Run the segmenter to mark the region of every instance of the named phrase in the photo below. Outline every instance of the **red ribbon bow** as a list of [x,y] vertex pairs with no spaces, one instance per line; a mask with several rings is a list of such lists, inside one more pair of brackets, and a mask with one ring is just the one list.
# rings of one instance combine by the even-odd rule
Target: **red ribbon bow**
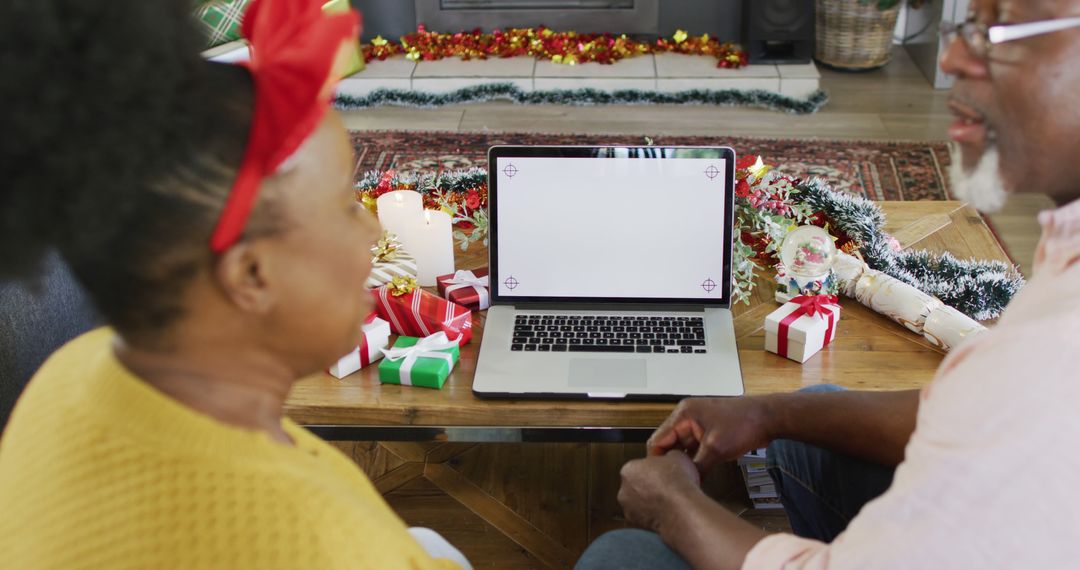
[[328,109],[336,77],[334,73],[339,59],[345,57],[356,42],[360,27],[360,16],[355,10],[329,16],[321,11],[322,0],[253,0],[243,16],[242,34],[251,44],[251,60],[243,64],[250,70],[254,85],[254,106],[251,128],[241,167],[211,238],[211,249],[216,253],[223,252],[240,238],[256,199],[262,180],[276,171],[302,144],[318,126]]
[[791,324],[803,316],[818,316],[828,321],[828,326],[824,338],[823,347],[831,343],[835,324],[836,312],[831,306],[839,304],[838,296],[833,295],[815,295],[811,296],[800,296],[793,298],[790,302],[799,306],[780,322],[777,333],[777,353],[784,357],[788,357],[788,337]]

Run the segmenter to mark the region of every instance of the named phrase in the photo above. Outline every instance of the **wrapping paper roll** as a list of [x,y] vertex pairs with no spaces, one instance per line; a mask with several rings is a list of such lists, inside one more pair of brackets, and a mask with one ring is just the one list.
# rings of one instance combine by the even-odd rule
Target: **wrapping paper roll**
[[843,252],[838,252],[836,259],[832,267],[839,289],[839,293],[848,297],[855,297],[857,284],[859,279],[869,268],[861,259]]
[[933,344],[946,350],[951,350],[970,337],[981,333],[988,329],[984,326],[954,308],[944,305],[933,310],[927,318],[924,327],[923,336]]
[[926,320],[934,310],[944,306],[940,300],[920,291],[914,287],[876,270],[865,270],[857,281],[855,289],[855,297],[860,303],[889,318],[903,325],[910,330],[918,334],[922,334]]

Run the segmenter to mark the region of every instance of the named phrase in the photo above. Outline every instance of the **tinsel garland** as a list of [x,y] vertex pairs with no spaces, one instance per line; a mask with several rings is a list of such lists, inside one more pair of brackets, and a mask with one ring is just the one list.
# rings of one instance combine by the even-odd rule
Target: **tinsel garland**
[[488,244],[488,207],[487,171],[478,167],[464,170],[418,174],[412,173],[400,175],[393,170],[383,172],[367,171],[355,185],[355,195],[357,200],[373,212],[377,212],[376,203],[379,196],[393,190],[412,190],[420,192],[425,209],[439,209],[451,214],[455,228],[453,235],[464,252],[475,241],[481,241],[486,248]]
[[400,174],[393,170],[365,172],[355,184],[355,195],[357,200],[374,212],[376,208],[376,200],[384,193],[394,190],[414,190],[422,195],[424,208],[429,209],[441,209],[456,217],[455,224],[461,225],[462,221],[470,222],[463,225],[468,228],[475,224],[474,216],[485,209],[488,203],[487,180],[487,171],[479,168],[433,173],[408,173]]
[[820,179],[811,179],[800,185],[798,199],[817,211],[824,213],[838,230],[851,237],[857,244],[865,262],[870,266],[935,297],[977,320],[982,321],[998,317],[1012,298],[1023,286],[1025,281],[1015,267],[1001,261],[961,260],[947,252],[940,254],[915,249],[897,250],[892,243],[894,239],[883,231],[885,216],[876,204],[864,198],[836,192]]
[[727,107],[751,107],[796,114],[814,114],[829,101],[828,93],[819,90],[802,100],[763,90],[708,90],[696,89],[672,93],[636,90],[620,90],[612,92],[589,88],[571,90],[525,91],[511,83],[494,83],[463,88],[449,93],[440,94],[394,89],[378,89],[365,96],[338,95],[334,104],[340,110],[352,110],[387,105],[421,108],[429,108],[451,105],[504,100],[519,104],[550,104],[584,106],[618,104],[640,105],[655,104],[688,105],[709,105]]
[[[868,265],[935,297],[979,321],[997,318],[1026,281],[1013,266],[1000,261],[962,260],[947,252],[940,254],[916,249],[898,250],[893,237],[884,232],[885,215],[879,206],[870,200],[833,190],[824,180],[794,181],[775,172],[759,175],[754,185],[744,184],[745,178],[740,179],[737,190],[737,203],[745,201],[750,208],[738,216],[737,244],[748,250],[742,257],[749,266],[738,269],[735,279],[747,283],[733,283],[733,288],[746,292],[753,286],[754,270],[764,262],[750,257],[768,258],[774,253],[778,239],[788,225],[817,221],[856,246]],[[486,240],[487,170],[475,168],[436,174],[398,175],[393,172],[367,171],[356,185],[356,198],[373,210],[377,196],[389,190],[412,189],[423,194],[426,207],[444,209],[452,213],[459,228],[475,230],[467,235],[460,230],[454,233],[463,249],[476,240]],[[756,157],[747,156],[738,167],[742,177],[748,169],[764,168],[761,162],[751,167]],[[794,185],[790,193],[783,188]]]
[[426,207],[435,207],[439,195],[452,194],[457,196],[453,200],[463,199],[471,192],[477,192],[479,199],[478,205],[482,207],[487,205],[487,169],[472,168],[436,173],[398,173],[392,170],[386,171],[373,170],[365,172],[355,184],[357,198],[361,200],[367,196],[376,198],[383,193],[393,190],[409,189],[419,191],[424,197]]
[[719,68],[739,68],[747,65],[747,54],[736,44],[720,41],[708,35],[692,36],[680,29],[669,39],[662,38],[653,43],[634,40],[623,34],[584,34],[572,31],[558,32],[544,27],[534,28],[514,28],[486,33],[476,30],[451,34],[431,31],[420,25],[415,33],[406,34],[396,42],[377,37],[361,48],[365,61],[381,60],[401,54],[414,61],[431,61],[454,57],[464,60],[529,56],[568,65],[591,62],[609,65],[622,59],[653,53],[677,53],[715,57]]

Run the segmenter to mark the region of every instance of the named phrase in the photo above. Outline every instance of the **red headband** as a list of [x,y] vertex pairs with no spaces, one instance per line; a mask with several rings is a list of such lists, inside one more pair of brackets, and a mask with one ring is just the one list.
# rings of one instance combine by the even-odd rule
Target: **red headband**
[[241,32],[251,45],[251,60],[245,63],[252,75],[254,84],[254,108],[251,128],[242,164],[211,238],[211,249],[216,253],[222,253],[240,238],[256,199],[262,180],[273,173],[295,152],[317,127],[327,111],[336,81],[336,64],[358,40],[360,17],[356,11],[331,15],[321,12],[322,0],[253,0],[244,15]]

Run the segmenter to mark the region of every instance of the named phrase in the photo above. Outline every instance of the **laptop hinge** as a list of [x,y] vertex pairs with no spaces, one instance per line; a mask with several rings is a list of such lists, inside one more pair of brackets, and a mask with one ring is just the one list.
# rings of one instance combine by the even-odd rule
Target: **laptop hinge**
[[[649,312],[704,312],[705,306],[698,304],[636,304],[579,302],[575,303],[519,302],[512,305],[517,310],[556,310],[589,311]],[[719,306],[715,308],[726,308]]]

